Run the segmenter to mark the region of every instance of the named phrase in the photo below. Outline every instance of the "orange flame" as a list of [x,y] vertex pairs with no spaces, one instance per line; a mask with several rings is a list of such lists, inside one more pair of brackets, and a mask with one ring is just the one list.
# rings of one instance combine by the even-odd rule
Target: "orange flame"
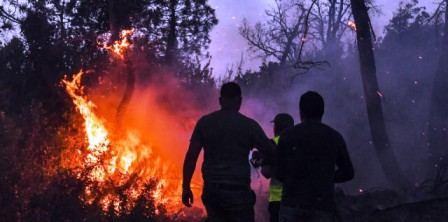
[[[149,145],[143,143],[137,133],[131,131],[127,131],[124,138],[117,138],[111,139],[110,134],[103,120],[94,113],[95,104],[84,95],[81,79],[85,72],[81,71],[70,80],[66,76],[62,81],[63,85],[75,104],[76,108],[82,116],[84,121],[84,127],[88,145],[83,152],[86,154],[82,165],[84,171],[88,171],[88,179],[93,182],[105,187],[111,182],[117,187],[123,186],[135,178],[136,182],[132,183],[126,192],[127,194],[127,201],[131,203],[139,198],[142,193],[145,184],[151,179],[157,179],[154,189],[151,194],[152,198],[159,204],[167,205],[167,209],[173,211],[177,210],[180,206],[178,201],[181,190],[181,180],[171,180],[166,178],[170,170],[168,165],[162,164],[160,158],[155,155]],[[110,192],[103,197],[98,197],[91,191],[91,187],[87,186],[85,190],[86,201],[91,204],[95,198],[101,198],[99,202],[103,209],[106,210],[112,207],[118,214],[124,206],[122,206],[121,201],[116,194]],[[134,206],[130,205],[124,210],[130,210]]]
[[[135,130],[125,129],[117,135],[107,127],[106,120],[97,115],[95,103],[86,96],[81,80],[85,72],[81,70],[70,79],[66,75],[61,82],[73,102],[77,110],[83,119],[83,124],[86,141],[86,145],[84,149],[69,153],[65,159],[71,160],[75,159],[80,162],[67,161],[69,166],[62,166],[68,168],[77,168],[76,174],[79,179],[87,178],[88,182],[85,187],[83,200],[89,204],[97,203],[105,211],[112,209],[118,214],[132,210],[138,200],[144,195],[151,195],[146,197],[154,200],[156,204],[164,206],[169,213],[178,212],[182,206],[180,202],[181,190],[181,181],[179,177],[166,161],[162,161],[160,156],[155,153],[151,145],[141,139],[141,135]],[[103,48],[109,51],[114,56],[122,60],[126,57],[127,50],[132,46],[129,39],[134,30],[125,30],[121,32],[120,39],[111,45],[101,44]],[[153,188],[147,194],[146,186],[149,182],[153,184]],[[124,193],[126,197],[126,203],[121,199]]]
[[126,30],[122,30],[120,34],[120,39],[116,41],[111,45],[109,45],[106,41],[102,42],[99,42],[100,47],[107,50],[108,51],[113,55],[121,60],[124,60],[127,51],[132,44],[131,43],[130,38],[134,32],[134,29],[130,29]]

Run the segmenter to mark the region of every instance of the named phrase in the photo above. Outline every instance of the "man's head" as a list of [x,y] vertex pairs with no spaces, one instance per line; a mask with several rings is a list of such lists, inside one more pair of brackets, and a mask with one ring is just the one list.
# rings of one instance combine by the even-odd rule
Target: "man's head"
[[300,113],[302,121],[305,120],[314,120],[321,121],[322,118],[324,113],[324,101],[321,95],[316,92],[312,91],[308,91],[301,96],[299,104]]
[[231,82],[222,85],[220,93],[220,97],[219,99],[222,109],[239,110],[241,106],[242,100],[242,94],[240,86],[237,83]]
[[277,114],[272,122],[274,123],[274,132],[275,136],[279,136],[283,131],[294,126],[294,120],[292,116],[286,113],[281,113]]

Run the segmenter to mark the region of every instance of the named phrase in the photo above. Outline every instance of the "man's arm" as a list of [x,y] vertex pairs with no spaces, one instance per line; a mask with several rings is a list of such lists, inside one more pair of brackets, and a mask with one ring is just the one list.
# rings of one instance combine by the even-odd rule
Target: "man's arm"
[[255,123],[253,131],[254,143],[255,148],[257,148],[260,152],[264,164],[271,164],[274,158],[275,152],[274,154],[275,149],[275,145],[272,142],[266,135],[261,127],[256,123]]
[[341,183],[346,182],[354,178],[354,171],[352,163],[349,155],[347,149],[346,144],[342,136],[339,136],[336,143],[337,147],[336,169],[334,181],[336,183]]
[[193,194],[191,190],[191,182],[199,155],[203,146],[202,143],[203,139],[200,127],[200,120],[195,127],[191,138],[189,147],[187,152],[185,158],[183,166],[183,181],[182,186],[183,190],[182,193],[182,201],[185,206],[190,207],[193,203],[194,199]]
[[190,185],[191,185],[191,180],[194,173],[198,157],[202,148],[202,147],[199,142],[193,141],[191,141],[184,161],[183,170],[183,181],[182,188],[183,186],[182,200],[183,204],[188,207],[191,207],[194,201],[193,193],[192,193]]
[[187,152],[185,158],[183,166],[183,188],[190,188],[191,180],[194,173],[198,157],[202,148],[202,147],[199,143],[195,141],[191,141]]

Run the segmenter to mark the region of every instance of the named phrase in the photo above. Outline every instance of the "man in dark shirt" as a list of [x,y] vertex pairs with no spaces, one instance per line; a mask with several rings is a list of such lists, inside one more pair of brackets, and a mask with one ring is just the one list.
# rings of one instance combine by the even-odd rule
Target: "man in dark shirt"
[[354,177],[354,170],[343,137],[335,130],[321,122],[324,111],[324,102],[322,97],[317,92],[307,92],[300,97],[300,113],[302,122],[280,136],[278,151],[277,176],[283,183],[283,187],[282,200],[280,212],[280,222],[294,222],[299,221],[312,222],[316,221],[323,222],[336,220],[335,219],[334,184],[349,181]]
[[208,222],[254,222],[254,211],[253,206],[255,202],[255,195],[250,187],[250,167],[248,159],[249,153],[253,148],[257,148],[263,156],[271,157],[274,147],[257,122],[239,113],[242,100],[240,87],[235,83],[225,83],[221,89],[220,102],[221,108],[220,110],[204,116],[198,121],[191,138],[190,145],[185,158],[183,173],[183,188],[182,201],[188,208],[193,202],[193,195],[190,188],[190,184],[200,150],[204,149],[204,160],[202,168],[202,172],[204,183],[202,198],[208,217]]

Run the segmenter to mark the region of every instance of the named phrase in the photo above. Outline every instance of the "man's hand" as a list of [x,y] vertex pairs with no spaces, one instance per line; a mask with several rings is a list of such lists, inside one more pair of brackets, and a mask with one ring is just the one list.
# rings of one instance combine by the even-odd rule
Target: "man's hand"
[[191,188],[183,188],[182,195],[182,200],[183,204],[187,207],[191,207],[194,201],[193,192],[192,194]]
[[189,147],[184,161],[183,172],[183,176],[182,189],[183,187],[182,196],[182,201],[185,206],[190,207],[192,206],[193,202],[193,194],[190,187],[191,181],[196,165],[197,160],[202,147],[200,142],[193,140],[192,140]]

